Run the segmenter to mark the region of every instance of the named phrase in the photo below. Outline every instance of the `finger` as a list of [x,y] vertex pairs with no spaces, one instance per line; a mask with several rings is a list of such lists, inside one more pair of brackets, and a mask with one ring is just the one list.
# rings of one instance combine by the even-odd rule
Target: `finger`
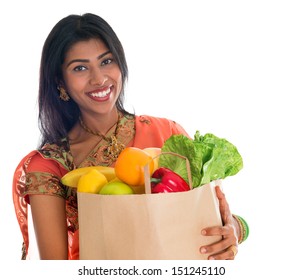
[[234,260],[238,252],[237,246],[233,245],[232,245],[225,250],[216,254],[211,255],[207,258],[210,260]]
[[200,253],[202,254],[206,254],[213,255],[218,254],[226,250],[230,247],[230,242],[222,239],[222,240],[216,243],[211,244],[200,247]]
[[225,196],[220,187],[221,186],[217,186],[215,187],[216,195],[219,200],[224,198],[224,196]]
[[211,235],[219,236],[219,235],[224,237],[225,238],[233,238],[235,241],[235,228],[233,224],[228,224],[224,226],[216,226],[205,228],[201,231],[201,234],[205,236],[213,236]]
[[224,224],[231,223],[232,219],[232,215],[229,206],[225,197],[225,195],[222,191],[219,186],[216,186],[215,188],[217,199],[218,197],[219,203],[219,207],[223,223]]
[[204,235],[214,236],[214,235],[218,236],[222,236],[222,239],[217,242],[212,244],[206,245],[200,247],[200,252],[203,254],[208,253],[213,254],[217,254],[215,253],[220,252],[227,249],[234,244],[236,244],[235,247],[237,244],[237,239],[233,232],[234,230],[228,227],[224,226],[225,227],[214,227],[203,230],[202,233]]

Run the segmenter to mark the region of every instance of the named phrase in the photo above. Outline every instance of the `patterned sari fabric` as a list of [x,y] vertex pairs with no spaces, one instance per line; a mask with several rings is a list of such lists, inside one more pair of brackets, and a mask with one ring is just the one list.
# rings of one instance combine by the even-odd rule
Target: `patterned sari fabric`
[[[80,167],[101,165],[106,166],[114,166],[113,160],[107,157],[104,152],[108,146],[108,143],[102,139],[79,166],[75,166],[70,149],[68,139],[62,139],[61,145],[51,144],[45,145],[42,149],[31,152],[22,159],[16,169],[13,180],[13,200],[17,219],[23,236],[22,259],[27,259],[28,255],[29,242],[28,231],[28,213],[29,195],[41,194],[57,196],[65,199],[66,203],[66,215],[68,230],[68,259],[79,259],[78,220],[77,198],[76,189],[65,186],[61,184],[60,179],[69,171]],[[189,136],[184,129],[176,123],[167,119],[147,116],[124,117],[119,120],[117,131],[117,140],[127,146],[132,146],[140,148],[153,147],[161,147],[166,139],[175,134],[183,134]],[[110,130],[107,135],[113,134]]]

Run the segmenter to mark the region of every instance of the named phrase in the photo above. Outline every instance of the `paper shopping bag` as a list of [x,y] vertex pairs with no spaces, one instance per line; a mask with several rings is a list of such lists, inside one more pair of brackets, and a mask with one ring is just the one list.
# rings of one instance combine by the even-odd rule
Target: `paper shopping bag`
[[218,180],[186,192],[172,193],[120,195],[104,195],[84,193],[78,193],[79,225],[80,251],[80,259],[93,260],[99,259],[110,260],[174,260],[207,259],[207,255],[200,254],[199,250],[200,246],[218,241],[222,238],[218,236],[205,237],[201,235],[201,230],[206,227],[222,225],[219,209],[218,201],[216,197],[214,187],[222,182]]

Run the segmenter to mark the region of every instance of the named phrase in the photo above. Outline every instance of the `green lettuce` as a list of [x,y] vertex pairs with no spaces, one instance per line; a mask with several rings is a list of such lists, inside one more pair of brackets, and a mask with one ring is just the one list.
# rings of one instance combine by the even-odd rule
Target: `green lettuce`
[[[210,133],[208,133],[203,136],[197,130],[193,139],[191,139],[183,135],[174,135],[166,140],[162,148],[162,152],[168,152],[180,154],[188,159],[190,163],[191,176],[192,180],[192,187],[197,187],[208,183],[217,179],[223,179],[228,176],[232,176],[238,173],[243,167],[242,157],[235,146],[224,138],[220,138]],[[180,175],[189,183],[188,174],[185,160],[178,157],[163,154],[159,160],[159,165],[169,168]]]
[[[185,157],[189,160],[192,182],[192,186],[196,186],[200,183],[201,179],[201,175],[200,171],[202,167],[202,154],[200,150],[196,149],[193,141],[189,138],[183,135],[173,135],[168,139],[166,140],[162,148],[162,153],[169,152],[176,153]],[[186,166],[186,160],[182,158],[178,157],[174,155],[170,155],[162,154],[159,159],[159,166],[161,166],[169,168],[182,177],[188,183],[189,183],[187,167]]]

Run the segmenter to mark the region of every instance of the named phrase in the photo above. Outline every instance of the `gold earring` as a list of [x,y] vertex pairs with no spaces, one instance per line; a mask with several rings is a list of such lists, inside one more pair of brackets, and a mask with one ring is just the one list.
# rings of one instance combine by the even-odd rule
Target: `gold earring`
[[63,87],[59,86],[58,85],[58,89],[60,93],[60,94],[59,96],[61,100],[65,101],[69,101],[70,99],[70,98],[66,91]]

